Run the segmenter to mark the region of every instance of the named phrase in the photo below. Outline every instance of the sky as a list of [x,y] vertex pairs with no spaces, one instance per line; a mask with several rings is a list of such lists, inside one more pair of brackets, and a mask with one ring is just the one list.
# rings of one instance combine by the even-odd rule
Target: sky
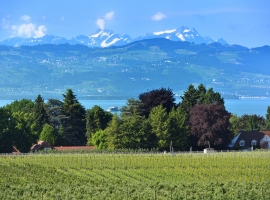
[[200,35],[204,37],[208,36],[214,40],[222,38],[230,44],[238,44],[249,48],[270,45],[270,0],[166,0],[71,0],[0,0],[0,41],[13,37],[41,37],[45,35],[52,35],[64,37],[70,39],[79,35],[84,35],[88,36],[96,32],[98,28],[105,29],[109,29],[118,34],[123,35],[127,34],[133,38],[139,37],[147,33],[174,29],[183,26],[190,28],[195,28]]

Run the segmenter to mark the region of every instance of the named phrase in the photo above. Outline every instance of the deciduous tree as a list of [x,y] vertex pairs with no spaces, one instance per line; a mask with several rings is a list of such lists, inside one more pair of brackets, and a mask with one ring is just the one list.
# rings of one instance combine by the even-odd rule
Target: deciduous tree
[[107,126],[108,124],[111,120],[113,115],[109,112],[105,111],[99,106],[96,105],[90,109],[87,109],[86,112],[86,124],[87,136],[88,140],[91,140],[93,134],[98,131],[100,130],[104,130]]
[[172,145],[176,151],[177,150],[184,151],[188,149],[189,145],[189,131],[188,118],[184,111],[183,111],[181,107],[176,108],[178,109],[172,109],[170,113],[169,112],[170,128],[170,134],[171,132],[170,140],[172,141]]
[[157,147],[162,150],[166,150],[165,149],[169,150],[171,136],[170,123],[168,115],[165,108],[161,107],[163,106],[161,105],[158,106],[153,108],[151,111],[148,119],[152,128],[152,132],[156,135],[158,141],[157,142],[158,146]]
[[221,147],[228,144],[228,143],[232,138],[232,133],[228,130],[229,126],[229,121],[230,113],[226,111],[222,105],[215,103],[211,104],[198,104],[192,107],[190,111],[190,116],[189,121],[191,138],[193,146],[197,144],[199,146],[203,146],[208,145],[208,143],[217,147]]
[[55,145],[56,139],[56,137],[54,133],[55,133],[54,130],[54,129],[51,125],[47,124],[46,123],[39,137],[39,140],[42,140],[47,142],[52,145]]
[[167,113],[169,113],[174,106],[175,108],[175,98],[173,93],[171,89],[170,88],[166,89],[165,88],[161,88],[159,89],[151,90],[151,91],[143,93],[139,95],[139,99],[141,102],[140,106],[140,110],[141,110],[143,115],[147,118],[148,118],[149,114],[153,108],[160,105],[164,108],[165,108]]

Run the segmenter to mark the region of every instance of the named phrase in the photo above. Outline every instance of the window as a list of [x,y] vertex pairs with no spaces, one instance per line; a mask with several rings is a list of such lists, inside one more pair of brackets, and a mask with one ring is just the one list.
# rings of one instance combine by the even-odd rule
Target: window
[[256,146],[257,145],[257,141],[256,140],[252,140],[251,142],[251,146]]
[[240,146],[245,146],[245,141],[243,140],[242,139],[239,143]]

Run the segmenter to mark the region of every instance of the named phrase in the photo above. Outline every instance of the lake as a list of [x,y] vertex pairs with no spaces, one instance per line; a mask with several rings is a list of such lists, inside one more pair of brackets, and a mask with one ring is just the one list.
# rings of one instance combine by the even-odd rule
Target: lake
[[[225,106],[228,111],[239,116],[241,116],[244,114],[255,114],[260,115],[265,117],[267,111],[267,107],[270,106],[270,99],[225,99]],[[79,100],[80,103],[87,109],[91,108],[95,105],[98,105],[105,110],[112,106],[118,106],[119,108],[125,105],[127,101],[125,100]],[[0,100],[0,105],[1,107],[12,102],[12,100]]]

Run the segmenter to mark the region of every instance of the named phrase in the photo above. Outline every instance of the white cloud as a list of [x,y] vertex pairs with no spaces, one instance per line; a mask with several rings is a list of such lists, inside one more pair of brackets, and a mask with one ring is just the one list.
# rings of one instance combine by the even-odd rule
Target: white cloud
[[65,17],[63,16],[59,19],[62,21],[66,20],[65,19]]
[[19,19],[23,21],[27,21],[27,22],[31,20],[31,17],[27,15],[24,15],[19,18]]
[[153,15],[151,19],[157,21],[161,20],[167,17],[166,16],[166,15],[160,12],[156,13],[155,15]]
[[9,29],[10,25],[10,22],[5,18],[4,17],[1,21],[1,25],[3,29]]
[[105,20],[103,19],[98,19],[96,22],[96,24],[99,28],[103,30],[105,26]]
[[45,34],[47,30],[45,26],[46,25],[40,25],[42,26],[38,26],[37,30],[35,30],[35,36],[33,37],[37,37],[35,38],[40,37],[46,36],[45,35]]
[[108,21],[113,19],[114,17],[114,11],[110,11],[112,12],[106,13],[105,17],[104,15],[105,20],[109,20]]
[[106,21],[110,21],[110,20],[114,19],[114,11],[113,11],[106,13],[104,17],[105,18],[101,18],[97,19],[96,24],[99,28],[103,30],[105,27],[105,23]]
[[45,26],[43,25],[36,27],[36,25],[32,23],[27,23],[29,24],[23,24],[19,26],[13,25],[11,28],[14,36],[27,37],[27,38],[32,37],[36,38],[44,36],[47,30]]

